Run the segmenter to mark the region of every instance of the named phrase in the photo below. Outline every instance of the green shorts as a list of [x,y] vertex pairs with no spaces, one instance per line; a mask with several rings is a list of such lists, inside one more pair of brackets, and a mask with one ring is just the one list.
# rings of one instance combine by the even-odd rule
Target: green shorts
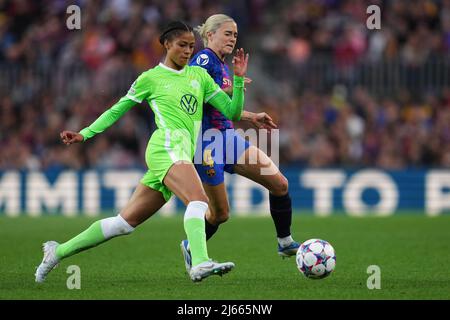
[[148,169],[140,181],[142,184],[162,193],[166,202],[172,197],[172,192],[168,187],[164,185],[163,181],[168,171],[175,162],[182,161],[186,161],[192,163],[194,146],[191,139],[186,140],[186,137],[175,137],[161,129],[157,129],[153,134],[146,148],[145,158]]

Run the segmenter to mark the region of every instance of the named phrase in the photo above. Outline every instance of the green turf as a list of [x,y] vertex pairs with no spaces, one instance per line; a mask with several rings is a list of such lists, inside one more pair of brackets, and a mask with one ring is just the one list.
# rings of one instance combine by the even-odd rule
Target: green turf
[[[431,218],[415,215],[401,215],[388,218],[351,218],[343,216],[334,216],[325,218],[297,215],[293,221],[293,236],[301,241],[311,238],[327,239],[335,248],[337,255],[337,266],[335,272],[328,278],[321,280],[306,279],[298,272],[293,258],[283,260],[277,256],[273,225],[271,218],[246,218],[232,217],[208,243],[210,257],[222,261],[233,261],[237,266],[232,272],[222,277],[212,276],[199,283],[192,283],[185,273],[179,245],[184,236],[181,216],[174,218],[153,217],[129,236],[114,239],[107,243],[64,260],[58,268],[52,271],[44,284],[34,283],[34,272],[41,259],[41,242],[51,239],[63,241],[85,229],[94,220],[83,217],[74,218],[52,217],[31,218],[27,217],[11,218],[0,217],[0,299],[323,299],[450,299],[450,216]],[[78,265],[81,269],[81,290],[70,290],[66,288],[67,268],[71,265]],[[381,269],[381,290],[369,290],[366,285],[368,276],[366,268],[370,265],[378,265]]]

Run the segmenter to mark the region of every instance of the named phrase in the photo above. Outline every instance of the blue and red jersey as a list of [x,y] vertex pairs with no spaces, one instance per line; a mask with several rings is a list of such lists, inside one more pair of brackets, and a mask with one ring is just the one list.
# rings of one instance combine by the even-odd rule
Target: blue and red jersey
[[[190,63],[191,66],[199,66],[207,70],[208,73],[222,89],[232,87],[232,83],[230,78],[228,66],[209,48],[205,48],[194,55]],[[209,104],[205,104],[202,123],[202,127],[203,131],[212,128],[223,130],[234,128],[233,122],[229,120],[219,111]]]

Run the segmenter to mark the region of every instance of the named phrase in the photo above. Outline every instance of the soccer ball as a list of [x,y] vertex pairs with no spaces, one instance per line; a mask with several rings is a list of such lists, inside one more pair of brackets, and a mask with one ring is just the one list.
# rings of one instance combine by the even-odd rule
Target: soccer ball
[[315,279],[321,279],[327,277],[335,268],[336,262],[336,258],[334,249],[327,241],[319,239],[311,239],[304,242],[299,248],[296,255],[296,263],[299,271],[308,278]]

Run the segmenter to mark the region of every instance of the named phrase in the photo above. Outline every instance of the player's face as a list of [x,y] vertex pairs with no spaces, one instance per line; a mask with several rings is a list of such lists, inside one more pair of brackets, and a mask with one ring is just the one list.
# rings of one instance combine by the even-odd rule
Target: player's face
[[238,34],[237,27],[236,23],[232,22],[224,22],[216,32],[209,34],[208,45],[218,51],[219,54],[224,56],[232,53],[236,44]]
[[192,32],[184,32],[179,36],[168,43],[167,53],[171,60],[177,65],[181,67],[185,66],[189,61],[193,53],[195,45],[195,38]]

